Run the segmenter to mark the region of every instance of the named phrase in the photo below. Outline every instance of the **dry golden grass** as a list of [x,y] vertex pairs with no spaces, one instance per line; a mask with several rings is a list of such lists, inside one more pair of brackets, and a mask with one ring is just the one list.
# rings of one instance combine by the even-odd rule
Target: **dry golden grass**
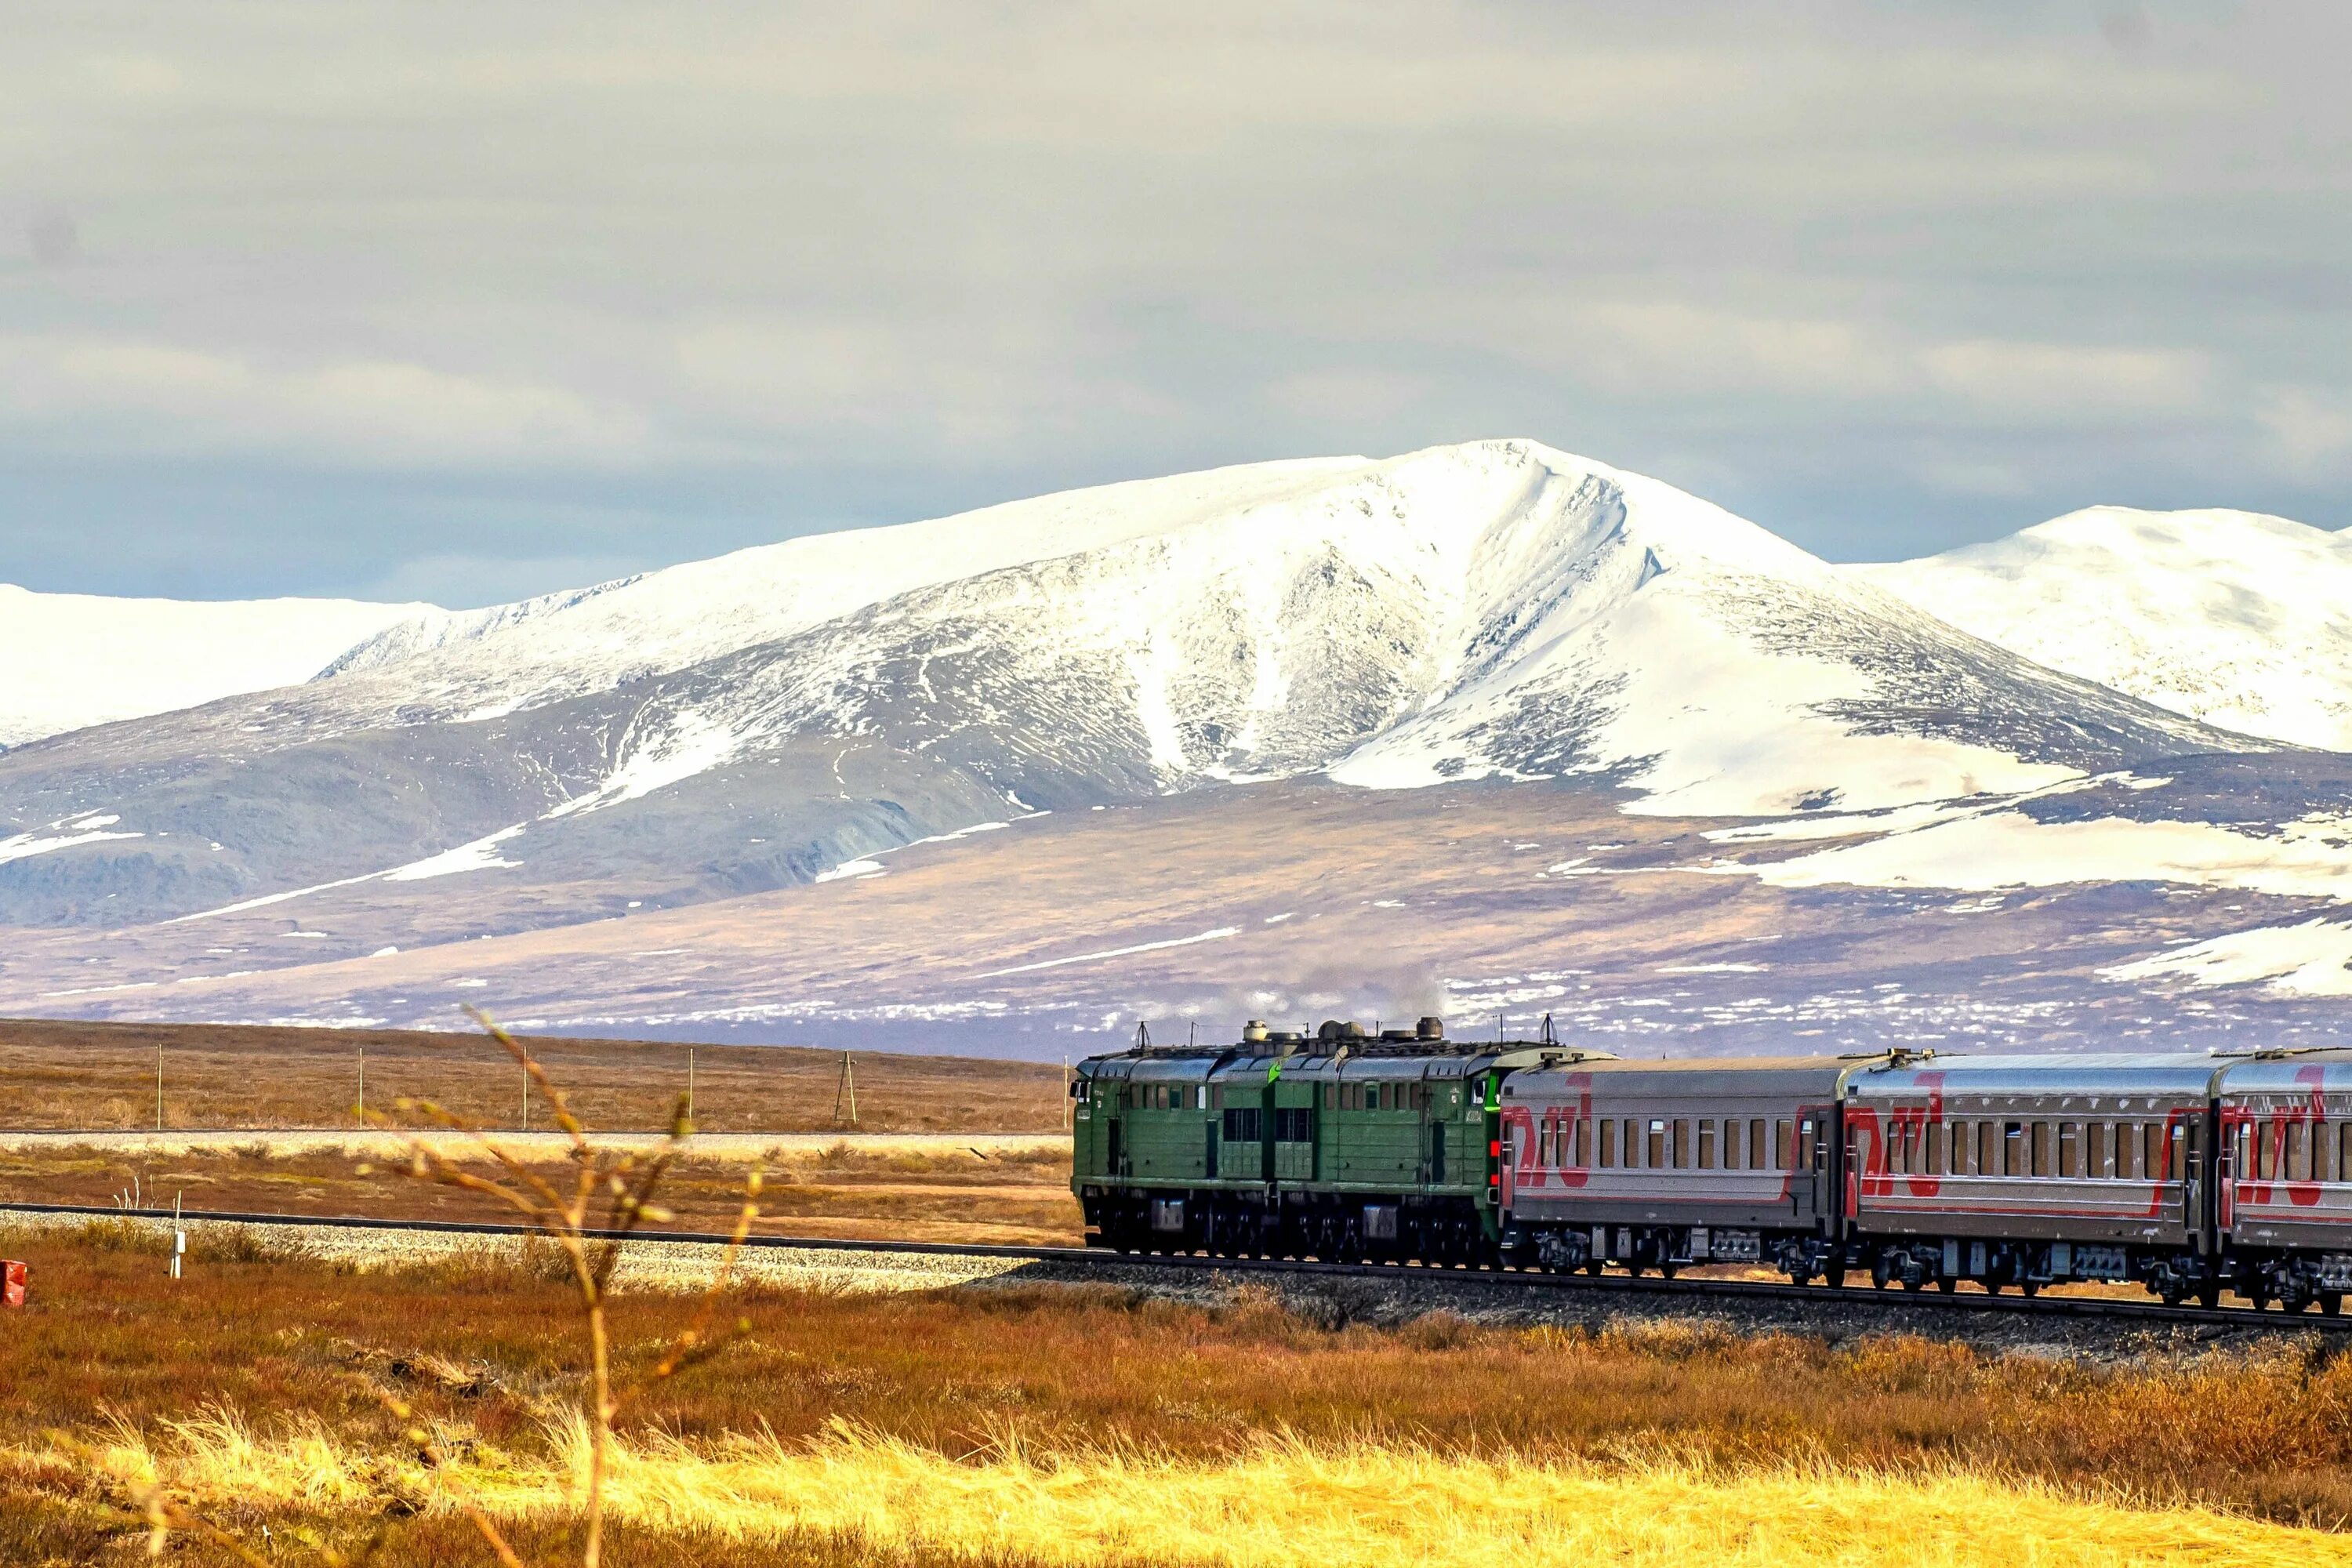
[[[1491,1568],[1491,1564],[1827,1564],[1890,1560],[1949,1564],[2352,1563],[2352,1540],[2179,1507],[2157,1508],[1958,1470],[1872,1473],[1816,1465],[1728,1468],[1652,1455],[1609,1462],[1449,1455],[1419,1445],[1260,1438],[1234,1456],[1211,1461],[1122,1448],[1032,1455],[1011,1439],[961,1458],[856,1427],[838,1426],[810,1442],[761,1435],[698,1441],[650,1433],[616,1453],[606,1496],[614,1520],[646,1533],[733,1542],[785,1542],[810,1533],[860,1542],[878,1557],[910,1551],[1085,1567],[1128,1562],[1328,1568]],[[588,1461],[588,1433],[578,1420],[556,1429],[542,1453],[527,1457],[476,1445],[455,1469],[433,1469],[401,1453],[352,1449],[314,1421],[261,1438],[232,1413],[218,1410],[171,1426],[156,1442],[125,1431],[104,1449],[104,1464],[124,1479],[163,1479],[197,1503],[289,1515],[449,1510],[462,1498],[503,1521],[562,1519],[575,1505]]]
[[[871,1150],[845,1141],[811,1147],[746,1142],[740,1150],[696,1150],[676,1163],[666,1183],[664,1202],[676,1216],[653,1228],[724,1232],[731,1225],[746,1170],[757,1163],[768,1182],[758,1231],[833,1237],[1043,1245],[1076,1244],[1082,1237],[1082,1216],[1069,1189],[1069,1149],[1058,1136],[1007,1147],[942,1137],[909,1146]],[[0,1146],[0,1201],[105,1205],[135,1187],[147,1204],[237,1213],[475,1220],[510,1218],[473,1193],[389,1178],[384,1168],[401,1157],[397,1141],[352,1134],[344,1145],[279,1148],[262,1136],[232,1147],[183,1148],[159,1152],[71,1144]],[[561,1163],[569,1158],[562,1144],[551,1141],[511,1149],[527,1164]],[[440,1141],[465,1168],[488,1176],[494,1166],[454,1139]]]
[[[1029,1563],[1549,1561],[2081,1563],[2338,1561],[2348,1540],[2287,1527],[2352,1523],[2352,1361],[2301,1346],[2113,1367],[1997,1356],[1899,1336],[1849,1344],[1671,1326],[1610,1331],[1482,1328],[1438,1314],[1390,1329],[1286,1309],[1259,1291],[1212,1310],[1098,1289],[1013,1287],[881,1298],[761,1287],[729,1298],[751,1332],[720,1364],[688,1369],[625,1417],[614,1472],[612,1563]],[[149,1464],[248,1536],[311,1527],[347,1548],[385,1530],[389,1562],[485,1562],[443,1495],[457,1481],[499,1513],[527,1556],[559,1554],[579,1438],[557,1418],[578,1366],[572,1304],[555,1269],[509,1254],[358,1276],[251,1234],[201,1237],[186,1279],[166,1279],[152,1228],[103,1221],[83,1230],[0,1230],[0,1252],[34,1261],[34,1304],[0,1334],[0,1563],[117,1561],[133,1542],[56,1454],[58,1430],[109,1447],[127,1474]],[[625,1292],[612,1301],[616,1344],[659,1346],[693,1316],[690,1297]],[[354,1374],[396,1388],[460,1465],[457,1478],[431,1476]]]
[[[162,1025],[0,1019],[0,1127],[137,1130],[154,1127],[156,1049],[164,1048],[165,1123],[170,1128],[354,1127],[360,1052],[364,1049],[369,1105],[387,1110],[398,1096],[431,1100],[488,1125],[510,1125],[519,1118],[521,1076],[497,1045],[473,1034],[199,1025]],[[869,1131],[1049,1131],[1062,1127],[1061,1068],[1042,1063],[862,1052],[855,1058],[859,1130]],[[803,1047],[697,1046],[695,1121],[703,1133],[833,1131],[841,1053]],[[585,1122],[602,1129],[660,1129],[687,1079],[687,1047],[683,1044],[532,1037],[530,1047],[564,1086]]]

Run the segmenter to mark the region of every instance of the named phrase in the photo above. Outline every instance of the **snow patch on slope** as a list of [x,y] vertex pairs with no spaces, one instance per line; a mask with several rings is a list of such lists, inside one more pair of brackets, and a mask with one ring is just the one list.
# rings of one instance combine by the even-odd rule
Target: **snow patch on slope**
[[1331,770],[1335,779],[1368,787],[1413,787],[1465,776],[1533,777],[1618,771],[1646,795],[1628,810],[1671,815],[1765,815],[1802,810],[1826,800],[1858,810],[2041,786],[2079,772],[1941,735],[1866,732],[1834,710],[1876,697],[1880,680],[1829,634],[1837,620],[1916,619],[1916,613],[1843,578],[1836,569],[1728,512],[1656,481],[1537,447],[1548,470],[1522,510],[1487,529],[1468,554],[1446,670],[1454,679],[1415,715],[1355,751]]
[[2329,531],[2279,517],[2225,510],[2158,511],[2099,506],[2074,512],[1997,541],[1906,563],[1848,568],[1851,572],[1955,626],[2041,663],[2231,731],[2333,750],[2352,750],[2352,533]]
[[[143,834],[132,831],[106,831],[121,819],[116,815],[93,815],[49,825],[48,828],[0,837],[0,863],[67,849],[89,843],[143,837]],[[56,836],[43,837],[44,831]]]
[[2257,928],[2202,941],[2101,972],[2105,978],[2126,982],[2176,979],[2204,988],[2259,984],[2273,994],[2307,997],[2352,996],[2352,925],[2323,918],[2291,925]]
[[741,739],[698,711],[688,710],[677,714],[666,729],[647,736],[632,735],[625,742],[622,761],[597,788],[570,799],[545,815],[542,820],[556,820],[640,798],[724,764],[735,756]]
[[38,593],[0,583],[0,748],[90,726],[196,706],[217,699],[305,682],[354,645],[393,624],[432,611],[434,606],[296,598],[217,603]]
[[525,825],[518,825],[381,874],[383,880],[399,882],[421,880],[490,868],[511,868],[522,863],[502,858],[497,847],[524,833]]
[[918,589],[1180,530],[1186,525],[1318,488],[1333,475],[1365,465],[1360,458],[1274,462],[1095,488],[993,506],[928,521],[810,536],[480,612],[435,612],[352,648],[327,673],[335,678],[401,668],[414,698],[464,703],[468,711],[551,701],[790,635]]
[[1926,887],[1979,891],[2100,882],[2157,881],[2352,902],[2352,816],[2314,814],[2267,836],[2241,833],[2221,826],[2191,821],[2139,821],[2116,817],[2045,823],[2018,809],[1999,809],[1775,862],[1715,865],[1709,870],[1756,877],[1773,887],[1809,888],[1844,885],[1892,888]]

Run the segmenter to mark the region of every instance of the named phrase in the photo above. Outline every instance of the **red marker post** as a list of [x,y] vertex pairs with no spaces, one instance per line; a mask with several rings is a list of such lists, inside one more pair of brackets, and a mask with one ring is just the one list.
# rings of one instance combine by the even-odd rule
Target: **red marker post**
[[24,1262],[0,1259],[0,1308],[20,1308],[25,1305],[26,1294],[27,1267]]

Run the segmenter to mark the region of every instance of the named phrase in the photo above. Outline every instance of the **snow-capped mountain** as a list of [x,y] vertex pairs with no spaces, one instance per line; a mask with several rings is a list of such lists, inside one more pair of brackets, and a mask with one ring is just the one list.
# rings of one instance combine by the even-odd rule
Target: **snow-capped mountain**
[[2102,506],[2074,512],[2000,540],[1915,561],[1849,570],[1954,625],[2035,661],[2225,729],[2303,745],[2352,752],[2352,532],[2331,532],[2282,518],[2233,510],[2147,511]]
[[[1574,781],[1624,790],[1638,811],[1703,816],[1872,809],[2034,786],[2181,752],[2244,743],[1985,644],[1671,486],[1526,442],[1488,442],[1374,459],[1263,465],[1065,494],[920,524],[803,540],[473,616],[431,617],[389,629],[306,684],[16,753],[0,763],[0,827],[15,822],[16,858],[0,866],[0,914],[40,924],[179,916],[323,884],[491,871],[517,889],[552,883],[670,902],[804,881],[874,850],[1034,810],[1139,799],[1221,782],[1314,773],[1371,787],[1486,778]],[[583,905],[541,893],[527,921],[576,915]],[[107,837],[82,841],[74,825],[103,815]]]
[[[2022,1046],[2038,1037],[2229,1038],[2255,1014],[2151,1006],[2139,992],[2293,962],[2303,997],[2327,994],[2352,876],[2352,759],[2238,734],[2025,657],[2074,602],[2036,567],[2012,579],[2044,612],[1961,628],[1992,567],[1837,568],[1672,487],[1528,442],[1501,440],[1372,458],[1265,464],[1076,491],[920,523],[804,539],[491,610],[404,616],[320,656],[315,678],[128,723],[54,735],[0,756],[0,1010],[447,1022],[453,995],[516,1005],[569,1029],[749,1028],[807,1037],[812,1021],[894,1041],[927,1019],[1084,1030],[1161,1005],[1242,1013],[1366,1002],[1373,1013],[1544,1003],[1589,1022],[1758,1043],[1837,1028],[1954,1029]],[[2135,522],[2118,626],[2220,614],[2187,588],[2205,558]],[[2310,585],[2329,556],[2307,552],[2291,570]],[[2250,673],[2274,707],[2292,687]]]
[[0,583],[0,748],[89,726],[188,708],[225,697],[306,681],[359,642],[393,624],[436,612],[432,605],[299,598],[234,602],[200,602],[39,593]]

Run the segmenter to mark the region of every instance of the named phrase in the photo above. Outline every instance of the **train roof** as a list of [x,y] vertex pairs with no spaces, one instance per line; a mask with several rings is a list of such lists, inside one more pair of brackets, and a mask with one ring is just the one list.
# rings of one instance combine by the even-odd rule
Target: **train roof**
[[2184,1053],[2070,1053],[1927,1056],[1901,1058],[1857,1073],[1847,1081],[1847,1094],[1862,1098],[1936,1093],[2033,1095],[2078,1089],[2086,1093],[2206,1093],[2227,1063],[2225,1058]]
[[2224,1056],[2215,1059],[2221,1064],[2223,1092],[2257,1092],[2307,1093],[2315,1089],[2352,1092],[2352,1050],[2337,1047]]
[[1553,1095],[1572,1085],[1613,1092],[1682,1095],[1706,1094],[1714,1091],[1833,1094],[1840,1076],[1868,1064],[1865,1058],[1824,1057],[1613,1058],[1575,1063],[1542,1064],[1529,1073],[1516,1074],[1502,1092],[1507,1097],[1523,1091]]
[[1607,1054],[1556,1043],[1521,1041],[1483,1042],[1430,1041],[1412,1050],[1392,1041],[1384,1048],[1363,1049],[1368,1042],[1349,1041],[1346,1050],[1335,1052],[1318,1044],[1298,1045],[1254,1042],[1213,1047],[1150,1047],[1087,1058],[1076,1066],[1081,1076],[1117,1079],[1197,1082],[1210,1078],[1264,1072],[1277,1062],[1283,1078],[1412,1079],[1466,1076],[1495,1067],[1530,1068],[1549,1060],[1592,1062],[1612,1059]]

